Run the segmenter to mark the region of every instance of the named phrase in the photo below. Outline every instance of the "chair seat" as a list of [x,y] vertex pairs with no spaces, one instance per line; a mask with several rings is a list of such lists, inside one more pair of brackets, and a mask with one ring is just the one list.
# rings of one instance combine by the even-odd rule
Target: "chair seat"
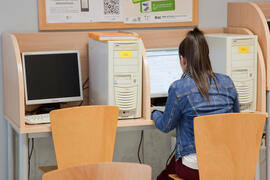
[[175,180],[183,180],[185,179],[179,178],[177,174],[169,174],[169,178],[170,177]]
[[151,180],[152,178],[152,168],[148,165],[135,163],[113,162],[105,162],[103,163],[91,163],[82,165],[78,165],[66,168],[58,169],[57,170],[48,172],[43,175],[43,180],[99,180]]

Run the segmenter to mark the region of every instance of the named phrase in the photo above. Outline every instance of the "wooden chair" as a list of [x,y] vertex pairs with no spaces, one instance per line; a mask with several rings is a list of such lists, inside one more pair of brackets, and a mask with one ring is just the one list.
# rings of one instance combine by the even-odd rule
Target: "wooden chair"
[[[198,163],[200,180],[253,180],[255,176],[257,163],[261,140],[266,118],[266,113],[228,113],[226,114],[221,114],[201,116],[194,118],[194,129],[195,141]],[[182,179],[174,175],[169,175],[174,179]]]
[[151,180],[152,172],[152,170],[150,166],[141,164],[133,163],[106,162],[108,163],[97,163],[78,166],[66,168],[64,169],[55,170],[44,174],[42,179],[45,180]]
[[[117,106],[82,106],[78,107],[67,108],[58,110],[50,111],[50,118],[51,122],[52,134],[56,156],[57,164],[59,169],[65,168],[78,165],[90,163],[103,162],[111,162],[113,157],[114,146],[117,126],[118,116],[118,112],[119,110]],[[54,168],[50,167],[43,167],[39,168],[44,172],[48,170],[56,169],[57,167]]]

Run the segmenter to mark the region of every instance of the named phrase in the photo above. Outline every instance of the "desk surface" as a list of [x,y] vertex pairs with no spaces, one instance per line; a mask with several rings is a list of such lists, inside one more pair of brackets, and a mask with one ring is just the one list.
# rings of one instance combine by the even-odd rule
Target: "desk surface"
[[[11,121],[8,121],[12,126],[18,133],[38,133],[47,132],[51,132],[51,125],[49,124],[45,124],[29,125],[25,125],[25,128],[20,128],[15,124]],[[149,127],[154,125],[154,123],[152,120],[138,119],[131,119],[129,120],[118,120],[118,128],[133,128],[140,127],[145,126],[143,127],[149,126]]]

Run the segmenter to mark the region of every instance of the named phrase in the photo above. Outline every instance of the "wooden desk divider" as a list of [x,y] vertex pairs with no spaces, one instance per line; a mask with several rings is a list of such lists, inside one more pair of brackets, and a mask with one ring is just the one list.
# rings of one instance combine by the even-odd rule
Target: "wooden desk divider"
[[267,24],[267,19],[270,19],[270,2],[244,2],[242,3],[228,3],[228,27],[234,27],[245,28],[249,29],[252,33],[258,36],[258,40],[261,47],[264,59],[264,61],[266,69],[266,89],[270,91],[270,37],[269,28]]
[[[63,50],[79,50],[80,52],[82,78],[82,82],[85,82],[88,77],[88,32],[49,32],[45,33],[3,33],[3,56],[4,78],[4,116],[19,133],[51,132],[50,124],[30,125],[25,124],[24,118],[26,110],[30,111],[37,106],[26,106],[24,98],[24,84],[21,57],[21,53],[23,52]],[[136,31],[142,38],[146,49],[155,48],[163,48],[178,47],[181,40],[183,40],[186,34],[191,29],[180,29],[176,30],[140,30]],[[118,127],[128,127],[154,125],[151,119],[150,96],[150,78],[146,55],[144,51],[143,56],[143,103],[142,118],[138,119],[119,120]],[[258,86],[259,87],[257,98],[257,111],[265,112],[265,90],[262,85],[265,79],[264,62],[263,57],[260,55],[258,59],[258,79],[260,76],[262,80],[258,80]],[[219,28],[217,29],[204,29],[204,33],[224,33],[228,32],[233,33],[249,34],[251,32],[242,28]],[[84,99],[83,104],[88,105],[88,90],[83,91]],[[63,107],[78,106],[80,102],[66,103]]]
[[[26,110],[30,111],[36,108],[38,106],[25,106],[23,73],[22,68],[21,53],[23,52],[63,50],[79,50],[80,52],[82,78],[82,82],[85,82],[88,77],[88,32],[65,32],[61,33],[57,32],[55,33],[3,33],[3,55],[4,77],[4,88],[5,120],[6,118],[19,133],[50,132],[50,124],[30,125],[25,124],[24,120]],[[143,105],[142,118],[138,119],[120,120],[117,127],[153,125],[153,121],[150,120],[150,90],[149,77],[149,72],[147,63],[143,63]],[[88,90],[83,91],[84,99],[83,105],[88,105]],[[63,105],[62,107],[78,106],[81,102],[73,102]]]

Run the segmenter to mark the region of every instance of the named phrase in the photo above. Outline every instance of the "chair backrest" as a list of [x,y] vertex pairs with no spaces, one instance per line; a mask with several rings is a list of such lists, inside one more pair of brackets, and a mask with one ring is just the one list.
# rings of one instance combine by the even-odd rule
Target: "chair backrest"
[[59,169],[82,164],[98,162],[111,162],[113,157],[115,138],[117,126],[118,116],[118,111],[119,111],[117,106],[81,106],[79,107],[68,108],[51,111],[50,114],[52,133],[57,163]]
[[202,116],[194,118],[194,130],[196,149],[198,161],[200,180],[253,180],[255,176],[257,162],[260,145],[266,118],[266,113],[229,113],[227,114],[221,114]]
[[108,162],[106,163],[97,163],[84,165],[62,169],[52,171],[44,174],[43,176],[43,180],[109,180],[151,180],[152,172],[152,170],[150,166],[141,164],[133,163],[124,163],[112,162]]

